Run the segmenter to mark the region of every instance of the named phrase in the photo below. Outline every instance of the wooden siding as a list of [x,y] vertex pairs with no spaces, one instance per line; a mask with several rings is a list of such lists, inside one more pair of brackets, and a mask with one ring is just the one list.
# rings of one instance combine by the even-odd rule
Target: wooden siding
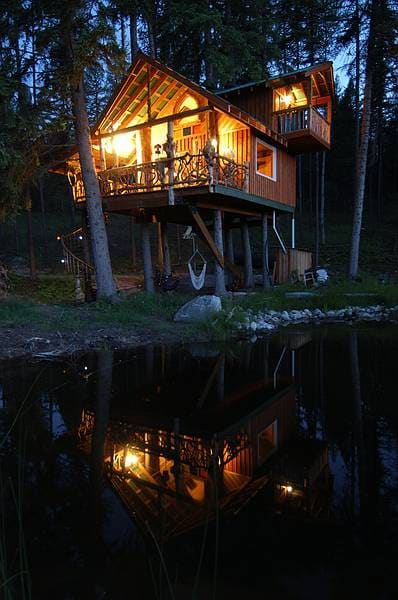
[[276,254],[275,280],[279,283],[283,283],[288,282],[290,277],[293,272],[297,272],[297,275],[302,279],[305,270],[312,268],[312,253],[304,250],[296,249],[288,249],[286,254],[278,247]]
[[289,206],[295,207],[296,203],[296,158],[284,151],[278,148],[276,149],[277,169],[276,181],[259,174],[256,171],[256,155],[255,146],[257,137],[252,133],[251,138],[252,158],[250,162],[249,173],[249,193],[272,200],[274,200]]
[[272,89],[268,88],[263,85],[248,87],[241,90],[232,91],[221,95],[224,99],[245,111],[265,124],[270,127],[272,123]]
[[221,156],[226,156],[229,158],[227,150],[233,150],[233,160],[240,165],[250,160],[250,129],[244,126],[237,120],[221,112],[217,112],[217,126],[219,142],[219,146],[218,151]]
[[249,436],[251,446],[243,450],[232,460],[224,466],[225,470],[248,476],[252,476],[255,469],[260,466],[258,455],[258,437],[260,433],[275,421],[277,422],[277,444],[276,451],[283,447],[288,440],[294,433],[296,429],[296,398],[294,390],[289,390],[281,397],[266,405],[262,411],[253,416],[244,428]]

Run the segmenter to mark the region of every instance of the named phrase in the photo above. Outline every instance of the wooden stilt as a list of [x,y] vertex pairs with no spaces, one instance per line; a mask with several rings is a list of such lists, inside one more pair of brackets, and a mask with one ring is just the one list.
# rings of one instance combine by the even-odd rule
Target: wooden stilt
[[171,265],[170,253],[168,241],[168,230],[166,221],[162,221],[161,224],[162,243],[163,257],[163,271],[167,276],[171,275],[172,270]]
[[[222,217],[221,210],[215,210],[214,215],[214,240],[220,254],[223,258],[224,253],[223,246],[223,238]],[[224,266],[220,265],[219,261],[215,261],[215,295],[222,295],[226,293],[225,283]]]
[[252,261],[252,255],[248,225],[246,219],[241,219],[241,225],[242,243],[244,259],[244,288],[252,288],[254,285],[254,281]]
[[144,222],[141,225],[142,247],[143,264],[144,272],[144,286],[146,292],[151,294],[155,292],[153,277],[152,262],[150,239],[149,228],[148,223]]
[[265,289],[269,289],[271,286],[268,258],[268,224],[267,215],[263,213],[261,222],[262,234],[262,265],[263,287]]
[[228,260],[232,263],[234,263],[234,247],[233,230],[232,228],[228,228],[227,232],[226,247],[226,253]]
[[[233,229],[229,227],[227,230],[226,235],[226,256],[230,264],[234,264],[234,248]],[[234,276],[232,272],[229,272],[229,281],[231,285],[233,284]]]
[[135,217],[131,215],[130,220],[130,233],[131,253],[131,257],[133,270],[135,270],[137,266],[137,253],[136,249],[135,230]]
[[157,223],[157,252],[158,256],[157,260],[158,268],[160,272],[163,270],[164,259],[163,252],[163,248],[162,233],[161,222]]

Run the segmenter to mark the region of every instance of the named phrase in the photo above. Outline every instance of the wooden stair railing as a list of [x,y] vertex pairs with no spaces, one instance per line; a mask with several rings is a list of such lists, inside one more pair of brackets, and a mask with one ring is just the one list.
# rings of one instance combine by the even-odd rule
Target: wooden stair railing
[[68,273],[72,274],[75,278],[75,298],[80,301],[85,299],[85,295],[81,287],[82,278],[87,293],[88,289],[92,294],[95,277],[94,267],[84,260],[83,238],[84,234],[81,227],[68,234],[60,236],[58,238],[61,242],[63,254],[63,262]]

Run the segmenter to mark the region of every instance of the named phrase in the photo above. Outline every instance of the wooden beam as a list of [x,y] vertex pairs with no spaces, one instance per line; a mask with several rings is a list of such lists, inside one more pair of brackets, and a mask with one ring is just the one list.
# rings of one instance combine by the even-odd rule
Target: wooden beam
[[[142,90],[142,86],[139,84],[137,84],[138,86],[137,90],[130,96],[126,96],[129,98],[129,103],[128,101],[127,106],[131,105]],[[112,120],[113,122],[117,122],[120,118],[126,111],[126,106],[123,107],[123,108],[119,110],[117,114]],[[117,105],[123,97],[123,94],[121,94],[114,103],[115,104],[117,109]],[[109,113],[110,112],[106,113],[105,117],[102,121],[101,125],[103,125],[103,123],[108,117]],[[137,78],[140,75],[142,68],[141,68],[136,75]],[[109,125],[106,126],[109,127]],[[103,127],[100,128],[103,129]]]
[[[139,113],[142,109],[148,102],[148,93],[129,116],[125,120],[123,130]],[[158,90],[167,78],[167,75],[161,75],[151,91],[152,95]],[[123,114],[127,110],[126,108],[119,114]],[[143,89],[141,87],[136,95]],[[122,129],[118,129],[120,130],[115,130],[118,132],[122,131]],[[147,114],[150,115],[150,110]],[[152,120],[149,117],[148,120]]]
[[211,235],[209,230],[206,225],[198,211],[192,207],[190,207],[190,211],[195,223],[197,226],[204,240],[220,266],[224,269],[225,264],[224,259]]
[[[201,107],[180,113],[166,116],[158,119],[154,119],[132,126],[124,128],[118,129],[117,131],[106,133],[101,134],[101,138],[103,139],[114,136],[118,134],[131,132],[140,130],[146,127],[150,127],[170,121],[178,120],[211,110],[212,110],[212,107],[208,105]],[[98,140],[96,136],[92,137],[92,142],[97,142]]]

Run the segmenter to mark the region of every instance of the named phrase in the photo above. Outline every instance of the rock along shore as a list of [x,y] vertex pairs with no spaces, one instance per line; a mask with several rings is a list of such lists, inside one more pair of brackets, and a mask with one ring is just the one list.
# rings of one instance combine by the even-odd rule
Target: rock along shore
[[[383,322],[381,321],[398,322],[398,305],[390,308],[380,305],[374,305],[365,307],[351,306],[341,309],[332,310],[310,309],[283,311],[268,310],[256,312],[250,309],[244,312],[243,321],[237,321],[236,328],[237,330],[251,334],[255,332],[270,332],[278,328],[294,324],[319,324],[323,322],[331,323],[354,322],[366,321]],[[229,314],[233,320],[235,308]]]

